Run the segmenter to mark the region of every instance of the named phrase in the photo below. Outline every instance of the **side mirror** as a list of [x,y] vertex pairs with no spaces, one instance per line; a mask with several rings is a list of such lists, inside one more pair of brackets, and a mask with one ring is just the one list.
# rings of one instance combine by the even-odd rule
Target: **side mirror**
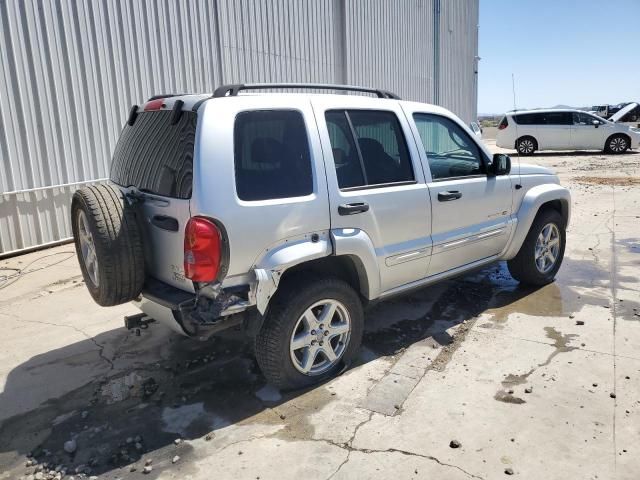
[[594,128],[598,128],[601,123],[600,121],[594,119],[593,121],[592,119],[592,124],[596,127]]
[[488,170],[490,174],[498,176],[501,175],[506,175],[510,173],[511,167],[511,160],[509,156],[504,154],[497,153],[493,155],[492,162],[489,166]]

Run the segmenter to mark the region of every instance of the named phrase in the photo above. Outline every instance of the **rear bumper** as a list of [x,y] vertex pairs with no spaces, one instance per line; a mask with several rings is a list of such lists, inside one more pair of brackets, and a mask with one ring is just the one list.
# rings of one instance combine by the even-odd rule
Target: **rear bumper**
[[172,330],[183,335],[190,335],[190,330],[185,323],[185,318],[196,303],[196,294],[184,291],[162,282],[155,279],[148,279],[139,299],[133,302],[143,313],[168,327]]
[[182,290],[155,279],[147,279],[139,300],[133,302],[139,309],[149,317],[165,325],[177,333],[188,336],[198,335],[199,330],[206,328],[209,333],[236,325],[238,321],[227,321],[226,318],[245,311],[251,305],[233,292],[221,290],[219,295],[214,299]]

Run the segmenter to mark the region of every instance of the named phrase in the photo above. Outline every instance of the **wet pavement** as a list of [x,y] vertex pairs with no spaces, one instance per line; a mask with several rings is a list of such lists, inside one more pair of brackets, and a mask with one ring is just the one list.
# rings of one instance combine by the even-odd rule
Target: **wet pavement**
[[358,361],[337,378],[305,391],[283,393],[266,384],[253,358],[250,342],[238,330],[204,341],[182,338],[155,324],[138,336],[122,328],[122,316],[136,311],[128,305],[104,309],[95,305],[84,287],[70,245],[0,261],[0,319],[5,330],[0,338],[0,478],[47,478],[44,472],[59,470],[59,477],[237,479],[338,478],[439,478],[443,479],[504,478],[506,470],[522,478],[636,479],[640,470],[640,189],[640,153],[617,156],[581,152],[537,155],[526,161],[555,168],[572,191],[574,207],[564,264],[555,283],[538,289],[519,287],[502,263],[377,305],[367,311],[364,344]]

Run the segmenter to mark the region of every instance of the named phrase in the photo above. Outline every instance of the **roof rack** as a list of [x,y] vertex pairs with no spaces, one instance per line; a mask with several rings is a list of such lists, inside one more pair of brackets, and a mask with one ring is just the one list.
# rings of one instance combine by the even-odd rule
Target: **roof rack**
[[297,89],[320,89],[346,91],[362,92],[375,94],[379,98],[393,99],[400,100],[399,96],[389,91],[359,86],[334,84],[291,83],[254,83],[250,84],[231,84],[218,87],[213,94],[213,98],[217,98],[229,96],[237,96],[240,91],[247,90],[292,88]]

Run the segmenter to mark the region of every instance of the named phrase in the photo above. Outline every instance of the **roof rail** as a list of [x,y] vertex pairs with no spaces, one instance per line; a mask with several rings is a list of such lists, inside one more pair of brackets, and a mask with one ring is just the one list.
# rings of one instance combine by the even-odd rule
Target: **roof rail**
[[229,96],[237,96],[240,91],[245,90],[270,89],[288,88],[301,89],[320,89],[346,91],[362,92],[375,94],[379,98],[393,99],[400,100],[399,96],[391,92],[385,90],[359,86],[334,84],[291,83],[255,83],[251,84],[231,84],[218,87],[213,94],[213,98],[217,98]]

